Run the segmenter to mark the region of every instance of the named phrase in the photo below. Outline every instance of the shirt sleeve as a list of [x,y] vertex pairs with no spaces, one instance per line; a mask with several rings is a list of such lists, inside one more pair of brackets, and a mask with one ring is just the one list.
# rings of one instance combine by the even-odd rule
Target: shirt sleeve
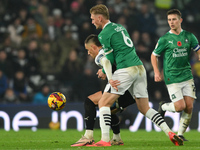
[[111,47],[110,42],[110,36],[102,35],[100,39],[99,37],[99,40],[102,46],[107,59],[110,60],[111,64],[115,63],[114,62],[113,48]]
[[103,66],[103,68],[107,77],[108,81],[112,78],[112,66],[110,61],[105,57],[104,57],[100,60],[101,62],[101,63]]
[[197,52],[200,48],[199,43],[197,39],[194,34],[192,34],[191,39],[191,48],[194,49],[192,50]]
[[155,47],[155,48],[152,53],[156,56],[160,56],[165,50],[165,44],[166,44],[164,40],[161,38],[160,38],[157,43]]

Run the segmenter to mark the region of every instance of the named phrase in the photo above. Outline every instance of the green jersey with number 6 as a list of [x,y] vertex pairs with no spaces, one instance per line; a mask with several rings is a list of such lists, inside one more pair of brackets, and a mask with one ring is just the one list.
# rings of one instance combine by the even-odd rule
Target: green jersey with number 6
[[166,84],[179,83],[193,78],[190,64],[189,59],[189,57],[191,50],[195,51],[199,51],[199,46],[197,38],[191,33],[184,30],[183,29],[179,35],[174,34],[170,31],[168,32],[158,40],[158,42],[153,52],[154,55],[159,56],[163,53],[164,55],[163,61],[164,79]]
[[127,31],[122,25],[110,22],[109,23],[105,25],[105,26],[98,36],[98,38],[103,48],[107,58],[108,59],[112,62],[113,62],[112,58],[113,60],[114,58],[114,62],[116,65],[117,69],[127,68],[128,67],[133,66],[142,65],[142,63],[136,53],[135,48],[131,39]]

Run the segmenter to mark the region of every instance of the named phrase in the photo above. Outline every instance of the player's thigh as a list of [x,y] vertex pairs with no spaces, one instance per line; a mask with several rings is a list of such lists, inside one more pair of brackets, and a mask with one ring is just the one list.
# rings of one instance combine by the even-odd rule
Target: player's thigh
[[175,103],[176,102],[183,99],[183,95],[181,87],[182,86],[178,83],[175,83],[167,85],[167,87],[169,95],[171,101]]
[[195,93],[196,95],[195,90],[195,88],[193,79],[179,83],[175,83],[167,85],[168,92],[170,97],[171,101],[175,103],[176,102],[180,100],[184,99],[184,96],[188,96],[194,98],[196,98]]
[[115,101],[119,98],[120,95],[115,94],[106,92],[104,92],[100,100],[99,101],[99,108],[103,107],[103,106],[107,107],[111,107]]
[[139,68],[138,72],[139,70],[139,72],[137,76],[135,76],[135,79],[133,83],[129,89],[130,94],[134,97],[137,98],[148,98],[147,85],[147,81],[146,72],[143,66],[141,67],[143,68]]
[[112,77],[113,80],[117,80],[120,81],[120,85],[118,86],[116,87],[118,87],[118,91],[117,91],[109,84],[106,85],[104,92],[107,92],[115,94],[122,95],[126,92],[125,91],[129,89],[129,88],[132,84],[134,82],[134,78],[128,73],[126,69],[120,69],[116,71],[115,71]]
[[182,83],[182,88],[183,86],[182,90],[183,96],[188,96],[194,99],[196,99],[196,89],[194,84],[194,80],[192,79],[187,81],[186,81]]
[[98,103],[100,99],[102,96],[102,91],[99,91],[93,94],[88,96],[89,99],[96,105],[98,105]]

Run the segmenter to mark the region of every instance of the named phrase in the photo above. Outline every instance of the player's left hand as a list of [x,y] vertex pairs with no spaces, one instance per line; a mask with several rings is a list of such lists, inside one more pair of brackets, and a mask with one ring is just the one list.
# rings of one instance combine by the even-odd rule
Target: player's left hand
[[99,69],[97,73],[95,73],[99,76],[97,77],[103,79],[101,80],[106,80],[106,73],[105,75],[102,71],[102,69]]
[[109,82],[112,87],[117,91],[118,91],[117,85],[118,87],[120,85],[120,81],[116,80],[114,80],[110,79]]

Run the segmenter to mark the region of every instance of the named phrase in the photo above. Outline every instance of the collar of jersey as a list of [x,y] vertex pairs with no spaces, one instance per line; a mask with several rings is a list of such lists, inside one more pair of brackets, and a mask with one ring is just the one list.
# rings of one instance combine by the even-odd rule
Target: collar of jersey
[[104,49],[102,48],[98,50],[100,51],[99,52]]
[[[175,34],[171,32],[171,29],[169,32],[171,34]],[[182,28],[180,33],[184,30]]]
[[110,19],[109,22],[104,25],[103,29],[110,23],[111,23]]

